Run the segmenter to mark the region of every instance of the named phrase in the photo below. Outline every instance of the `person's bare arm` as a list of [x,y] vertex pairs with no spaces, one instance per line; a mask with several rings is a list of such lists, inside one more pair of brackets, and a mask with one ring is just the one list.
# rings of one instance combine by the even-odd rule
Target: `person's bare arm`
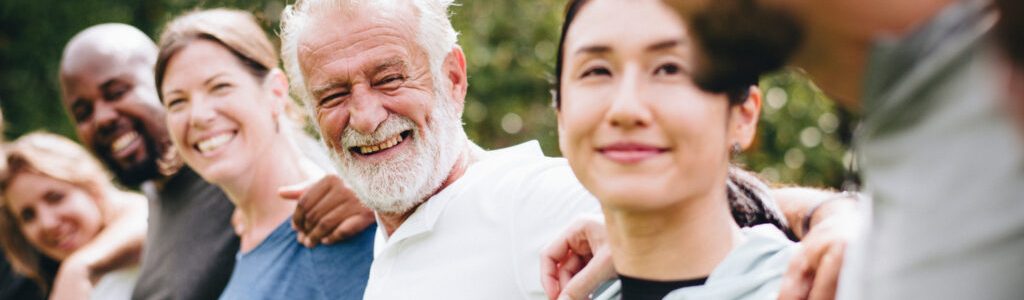
[[834,299],[847,243],[859,234],[860,222],[859,204],[856,195],[804,188],[784,188],[771,191],[794,232],[801,240],[801,250],[791,260],[780,289],[779,299]]
[[89,295],[95,282],[101,277],[107,273],[139,262],[146,234],[148,211],[146,199],[138,194],[121,193],[116,196],[124,196],[129,199],[118,199],[112,210],[112,215],[107,223],[92,241],[83,246],[62,262],[54,281],[50,299],[79,299],[84,295]]
[[[780,295],[781,299],[801,299],[798,295],[812,299],[831,299],[834,295],[846,243],[855,233],[858,223],[858,209],[856,201],[841,193],[809,188],[781,188],[772,190],[772,195],[794,233],[802,240],[803,250],[794,257],[787,272]],[[550,299],[583,299],[602,282],[615,276],[609,258],[597,259],[595,254],[608,247],[598,220],[580,220],[549,245],[542,258],[542,281]],[[809,230],[802,230],[807,222]]]
[[281,188],[279,192],[283,198],[297,200],[296,210],[293,215],[293,227],[297,231],[299,242],[308,247],[313,247],[319,244],[331,244],[357,234],[376,222],[373,211],[365,207],[337,175],[329,174],[311,184]]
[[611,261],[611,252],[602,215],[580,217],[560,236],[543,250],[541,257],[541,281],[548,298],[554,300],[588,299],[591,292],[603,282],[614,278],[615,271]]

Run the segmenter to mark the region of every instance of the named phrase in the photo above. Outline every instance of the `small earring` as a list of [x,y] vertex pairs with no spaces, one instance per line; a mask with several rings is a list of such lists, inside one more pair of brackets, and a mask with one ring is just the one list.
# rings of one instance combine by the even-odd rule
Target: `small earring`
[[731,156],[729,157],[735,157],[739,155],[742,150],[741,145],[740,147],[739,143],[733,143],[731,147]]
[[280,133],[280,120],[279,115],[272,113],[272,118],[274,121],[275,129],[275,133]]

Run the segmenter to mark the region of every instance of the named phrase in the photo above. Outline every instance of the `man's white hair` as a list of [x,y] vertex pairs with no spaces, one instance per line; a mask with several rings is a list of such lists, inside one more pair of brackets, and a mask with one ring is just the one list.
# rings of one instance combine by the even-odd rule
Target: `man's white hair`
[[285,69],[289,77],[294,92],[311,112],[315,106],[311,94],[306,90],[305,81],[298,59],[299,40],[316,18],[324,17],[337,18],[347,18],[365,8],[371,8],[380,15],[393,15],[396,10],[407,8],[409,3],[416,9],[415,13],[418,18],[418,26],[416,36],[417,43],[427,54],[435,89],[442,89],[446,79],[442,73],[441,67],[447,55],[457,43],[457,33],[450,23],[448,8],[453,5],[454,0],[299,0],[295,4],[287,6],[282,12],[281,25],[281,53]]

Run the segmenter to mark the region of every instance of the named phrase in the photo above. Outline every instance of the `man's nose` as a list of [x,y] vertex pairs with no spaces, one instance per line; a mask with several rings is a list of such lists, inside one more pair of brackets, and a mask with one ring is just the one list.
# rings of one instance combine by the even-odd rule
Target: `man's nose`
[[119,113],[116,109],[113,104],[107,103],[104,101],[96,101],[94,115],[95,123],[101,133],[108,134],[113,132],[116,128],[117,121],[119,117]]
[[353,129],[363,134],[370,134],[374,133],[380,124],[387,118],[388,114],[387,110],[383,107],[381,99],[376,95],[371,92],[363,90],[354,90],[351,96],[352,105],[349,108],[349,124]]

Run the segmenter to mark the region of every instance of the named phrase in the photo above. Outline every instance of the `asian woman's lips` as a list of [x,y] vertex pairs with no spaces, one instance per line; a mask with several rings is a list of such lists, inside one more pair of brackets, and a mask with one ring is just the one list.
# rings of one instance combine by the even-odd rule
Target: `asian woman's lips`
[[642,143],[628,142],[623,142],[619,143],[615,143],[603,146],[597,148],[597,152],[603,157],[616,163],[626,165],[638,164],[642,162],[659,156],[669,151],[669,148],[650,145]]

